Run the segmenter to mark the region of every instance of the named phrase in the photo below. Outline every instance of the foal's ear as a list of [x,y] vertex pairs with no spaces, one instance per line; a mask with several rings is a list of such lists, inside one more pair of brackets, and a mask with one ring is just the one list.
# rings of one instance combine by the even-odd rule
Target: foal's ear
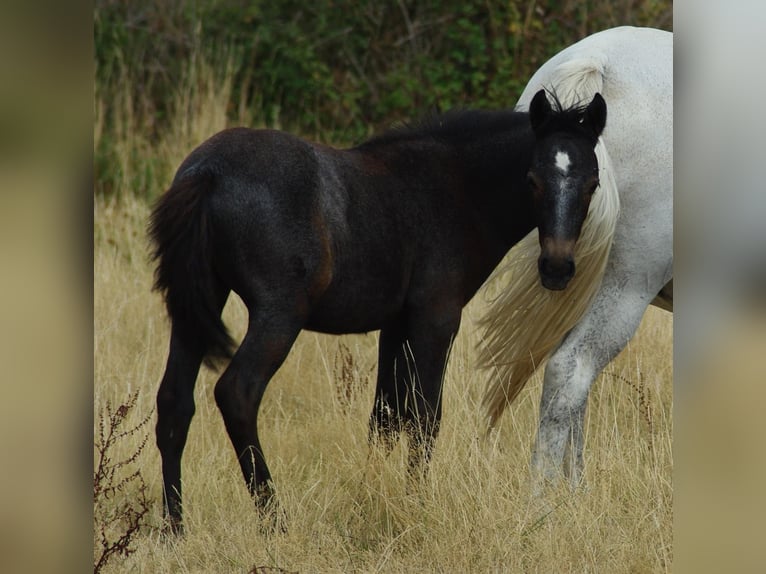
[[529,112],[530,120],[533,131],[537,131],[542,124],[551,112],[552,110],[551,106],[544,89],[540,89],[535,95],[530,103]]
[[607,108],[604,98],[598,92],[594,95],[593,99],[586,109],[585,116],[585,122],[593,132],[596,138],[600,136],[606,124]]

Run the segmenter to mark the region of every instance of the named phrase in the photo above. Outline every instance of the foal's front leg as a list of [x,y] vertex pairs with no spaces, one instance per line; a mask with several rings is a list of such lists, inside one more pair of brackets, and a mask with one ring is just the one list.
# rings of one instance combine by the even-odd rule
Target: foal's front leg
[[426,310],[413,313],[408,324],[407,346],[404,350],[409,366],[399,384],[401,388],[406,388],[408,400],[405,411],[406,425],[410,443],[409,464],[410,470],[415,473],[424,470],[431,458],[439,430],[442,413],[442,395],[445,372],[453,341],[459,327],[461,315],[461,306],[441,306],[433,311]]
[[369,424],[369,439],[371,443],[378,443],[387,455],[394,447],[404,424],[405,394],[400,392],[397,382],[397,372],[402,368],[403,358],[401,351],[405,343],[403,321],[401,319],[381,329],[379,340],[378,366],[377,383],[374,403]]
[[452,341],[459,327],[461,309],[459,305],[441,305],[436,312],[428,309],[411,311],[394,327],[381,331],[379,373],[375,404],[371,418],[371,430],[384,438],[384,446],[388,449],[392,448],[399,431],[406,430],[410,445],[409,466],[412,472],[419,472],[430,459],[439,429],[442,410],[441,399],[443,380]]

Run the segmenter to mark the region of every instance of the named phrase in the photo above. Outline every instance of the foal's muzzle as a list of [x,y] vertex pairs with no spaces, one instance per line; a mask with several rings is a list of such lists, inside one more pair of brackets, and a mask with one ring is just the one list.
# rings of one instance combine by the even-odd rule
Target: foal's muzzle
[[538,262],[538,268],[542,285],[549,290],[562,290],[566,288],[569,282],[575,274],[574,251],[574,241],[557,241],[545,239],[543,243],[542,250]]

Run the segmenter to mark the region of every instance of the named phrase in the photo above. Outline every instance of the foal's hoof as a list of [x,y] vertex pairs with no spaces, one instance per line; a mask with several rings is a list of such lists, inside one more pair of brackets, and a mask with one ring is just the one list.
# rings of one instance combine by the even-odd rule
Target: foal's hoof
[[261,490],[260,494],[255,497],[255,502],[261,523],[261,529],[264,534],[283,533],[287,532],[287,525],[286,514],[277,500],[272,489],[269,487]]
[[161,533],[166,536],[171,537],[169,536],[178,537],[183,536],[184,532],[184,529],[182,521],[180,517],[172,517],[166,516],[163,522],[161,529]]
[[260,528],[263,534],[267,535],[272,534],[283,534],[287,532],[287,522],[284,510],[274,501],[266,508],[258,507],[258,512],[260,520]]

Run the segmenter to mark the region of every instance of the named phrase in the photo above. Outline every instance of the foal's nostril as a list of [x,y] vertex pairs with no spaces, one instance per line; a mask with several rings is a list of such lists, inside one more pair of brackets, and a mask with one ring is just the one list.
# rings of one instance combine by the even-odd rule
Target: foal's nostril
[[575,265],[572,258],[560,259],[553,259],[547,256],[543,256],[539,258],[538,266],[540,274],[553,276],[570,278],[574,275],[575,269]]
[[566,262],[566,271],[565,275],[569,278],[573,277],[575,273],[575,265],[574,260],[570,258]]
[[544,276],[551,274],[551,268],[550,259],[544,256],[540,258],[538,264],[539,273]]

